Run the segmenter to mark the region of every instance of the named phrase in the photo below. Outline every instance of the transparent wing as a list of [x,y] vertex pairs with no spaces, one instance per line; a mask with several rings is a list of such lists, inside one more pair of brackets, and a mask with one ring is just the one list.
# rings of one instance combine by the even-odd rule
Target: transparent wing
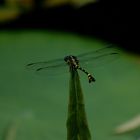
[[77,56],[81,65],[82,66],[86,66],[86,65],[94,67],[101,66],[105,65],[116,60],[117,60],[117,59],[119,56],[119,52],[117,48],[116,48],[112,45],[108,45],[100,49],[98,49],[94,51],[88,52]]
[[46,77],[58,76],[69,72],[69,66],[67,65],[63,65],[65,64],[57,66],[44,67],[36,70],[35,73],[38,75],[46,76],[44,75],[48,76]]
[[63,58],[59,59],[56,59],[48,61],[38,62],[27,64],[26,67],[28,70],[32,70],[36,72],[38,74],[42,74],[40,75],[44,74],[43,75],[47,74],[48,76],[50,75],[54,75],[63,73],[67,72],[68,67]]
[[78,55],[76,56],[80,59],[82,59],[80,60],[87,58],[85,59],[93,57],[94,55],[94,57],[99,56],[105,54],[113,53],[117,51],[117,48],[112,45],[113,44],[109,44],[107,45],[102,48],[92,51]]

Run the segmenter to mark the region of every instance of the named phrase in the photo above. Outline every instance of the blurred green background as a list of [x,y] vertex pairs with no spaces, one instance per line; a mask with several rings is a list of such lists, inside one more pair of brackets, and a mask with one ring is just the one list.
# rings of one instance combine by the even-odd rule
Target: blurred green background
[[[66,140],[66,126],[67,112],[69,88],[69,73],[51,77],[47,75],[38,75],[32,71],[28,71],[25,67],[28,63],[39,61],[44,61],[58,58],[62,58],[67,55],[71,54],[75,55],[103,47],[103,42],[99,40],[85,38],[81,36],[59,32],[43,31],[32,31],[21,30],[17,31],[0,31],[0,78],[1,76],[0,85],[0,140],[4,140],[9,135],[8,140],[16,139],[17,140],[37,140],[41,139],[52,140]],[[109,64],[105,64],[101,67],[87,67],[88,70],[95,75],[96,82],[92,84],[88,83],[86,75],[82,73],[80,73],[81,82],[83,90],[88,121],[93,140],[130,140],[133,138],[129,136],[112,136],[113,131],[117,126],[133,117],[139,113],[139,103],[140,93],[139,95],[140,87],[139,85],[140,81],[140,57],[131,55],[123,51],[122,50],[119,59]],[[14,132],[16,136],[14,139]]]

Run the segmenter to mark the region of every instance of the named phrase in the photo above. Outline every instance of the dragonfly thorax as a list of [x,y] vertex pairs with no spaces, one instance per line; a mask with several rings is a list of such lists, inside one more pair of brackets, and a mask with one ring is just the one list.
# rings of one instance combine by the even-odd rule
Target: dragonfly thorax
[[73,66],[74,66],[76,69],[79,64],[79,61],[76,56],[70,55],[68,57],[67,55],[64,59],[64,60],[68,65]]

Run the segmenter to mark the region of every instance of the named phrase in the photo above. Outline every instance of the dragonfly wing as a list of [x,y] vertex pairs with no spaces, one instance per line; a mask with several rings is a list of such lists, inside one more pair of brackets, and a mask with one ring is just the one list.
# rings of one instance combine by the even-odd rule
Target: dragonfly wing
[[114,61],[117,60],[118,56],[119,58],[119,53],[117,48],[116,48],[111,45],[109,45],[105,47],[94,51],[79,55],[78,58],[80,62],[80,64],[84,66],[85,65],[91,66],[94,67],[102,66]]
[[86,59],[83,60],[79,63],[83,66],[88,66],[91,67],[89,66],[96,68],[94,67],[98,67],[103,66],[115,61],[115,60],[119,60],[117,59],[119,56],[119,54],[117,53],[109,53],[111,54],[106,54],[94,57],[90,57],[92,58],[86,60]]
[[37,73],[37,74],[46,75],[47,73],[48,77],[50,75],[54,75],[62,73],[65,73],[68,66],[67,65],[63,59],[63,58],[61,59],[57,59],[48,61],[40,62],[31,63],[26,65],[26,68],[29,70],[31,70]]
[[94,57],[105,54],[113,53],[117,52],[118,49],[111,44],[106,45],[105,47],[92,51],[78,55],[77,57],[81,60],[93,57],[94,55]]
[[34,71],[39,69],[41,68],[48,67],[57,66],[61,65],[59,66],[65,65],[65,63],[63,59],[53,59],[55,60],[46,61],[31,63],[28,64],[27,63],[26,68],[30,70],[34,70]]
[[63,64],[64,65],[58,65],[60,66],[56,65],[56,66],[45,67],[38,69],[34,72],[36,72],[36,74],[45,76],[46,74],[47,77],[52,76],[50,77],[59,75],[63,74],[68,73],[69,67],[68,66]]

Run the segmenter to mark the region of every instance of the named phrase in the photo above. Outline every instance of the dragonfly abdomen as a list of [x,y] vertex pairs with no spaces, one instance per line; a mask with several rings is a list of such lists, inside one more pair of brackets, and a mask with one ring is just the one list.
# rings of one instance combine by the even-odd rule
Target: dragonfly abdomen
[[78,69],[82,71],[88,76],[89,82],[89,83],[94,82],[95,82],[95,78],[89,73],[84,69],[78,65],[77,64],[77,69]]

